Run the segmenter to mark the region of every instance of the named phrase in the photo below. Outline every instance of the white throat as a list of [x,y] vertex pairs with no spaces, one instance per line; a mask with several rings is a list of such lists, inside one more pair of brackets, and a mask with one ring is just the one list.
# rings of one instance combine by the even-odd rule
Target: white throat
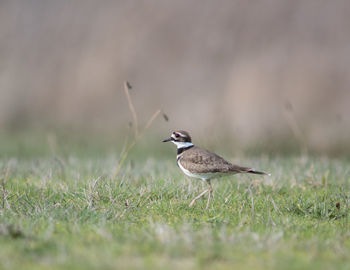
[[171,141],[177,146],[178,150],[180,148],[186,148],[194,145],[190,142],[183,142]]

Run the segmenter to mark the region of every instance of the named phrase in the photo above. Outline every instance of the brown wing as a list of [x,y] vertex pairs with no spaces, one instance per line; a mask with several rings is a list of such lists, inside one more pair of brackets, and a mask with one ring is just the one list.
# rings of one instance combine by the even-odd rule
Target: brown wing
[[225,173],[232,172],[230,173],[248,172],[249,168],[242,167],[232,164],[216,154],[200,148],[196,147],[192,147],[192,148],[184,152],[180,160],[182,166],[189,170],[193,172],[200,173],[213,173],[220,172]]

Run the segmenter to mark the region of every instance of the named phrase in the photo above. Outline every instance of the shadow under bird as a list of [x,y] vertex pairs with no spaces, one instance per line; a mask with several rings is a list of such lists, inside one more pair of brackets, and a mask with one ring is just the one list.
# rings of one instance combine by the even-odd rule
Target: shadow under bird
[[192,200],[189,206],[193,206],[195,202],[208,192],[209,194],[206,208],[207,210],[212,196],[213,190],[210,179],[232,174],[242,173],[246,173],[264,175],[269,175],[268,173],[257,171],[253,169],[232,164],[216,154],[195,146],[192,142],[191,137],[188,132],[181,130],[172,133],[170,138],[163,140],[163,142],[173,142],[177,147],[177,163],[181,170],[188,176],[201,179],[206,181],[209,187]]

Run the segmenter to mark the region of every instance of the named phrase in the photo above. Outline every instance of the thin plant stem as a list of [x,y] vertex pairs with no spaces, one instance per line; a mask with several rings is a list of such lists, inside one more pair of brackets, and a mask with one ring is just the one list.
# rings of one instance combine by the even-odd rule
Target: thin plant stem
[[143,137],[146,130],[150,127],[152,123],[162,111],[159,109],[154,113],[148,121],[144,128],[140,133],[138,132],[137,123],[137,117],[129,92],[128,84],[125,80],[124,85],[125,92],[129,103],[130,112],[131,111],[132,112],[134,124],[135,126],[135,137],[133,141],[127,146],[123,152],[123,154],[119,163],[113,174],[113,179],[115,179],[118,175],[129,153],[139,140]]
[[129,107],[133,117],[133,122],[135,130],[135,138],[139,137],[138,136],[138,123],[136,111],[131,99],[131,95],[130,97],[128,82],[126,81],[124,81],[124,88],[126,96],[128,101]]

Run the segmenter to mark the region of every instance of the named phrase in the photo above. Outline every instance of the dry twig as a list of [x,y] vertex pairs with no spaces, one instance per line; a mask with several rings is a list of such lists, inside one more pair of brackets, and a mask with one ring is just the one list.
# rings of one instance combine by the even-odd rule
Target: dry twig
[[134,105],[133,105],[129,91],[131,88],[130,82],[126,81],[124,83],[124,88],[126,96],[128,101],[129,107],[133,117],[133,122],[135,130],[135,138],[139,137],[138,136],[138,123],[137,116]]
[[121,169],[121,168],[125,161],[130,151],[143,136],[146,130],[150,127],[153,122],[161,112],[160,108],[154,113],[148,121],[144,128],[140,133],[138,130],[137,119],[137,115],[134,107],[129,93],[130,85],[126,80],[124,83],[124,88],[128,101],[130,110],[133,116],[133,123],[135,127],[135,137],[133,141],[126,147],[124,152],[118,165],[113,175],[113,180],[118,175]]

